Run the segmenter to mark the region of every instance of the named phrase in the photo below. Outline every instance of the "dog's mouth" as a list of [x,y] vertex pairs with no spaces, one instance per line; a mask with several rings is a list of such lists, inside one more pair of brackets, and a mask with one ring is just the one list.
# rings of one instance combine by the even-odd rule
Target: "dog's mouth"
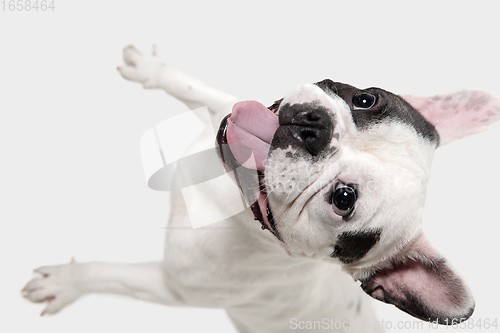
[[279,238],[269,206],[264,180],[265,163],[273,136],[279,125],[276,113],[280,103],[281,99],[268,108],[257,102],[253,101],[239,102],[233,108],[233,112],[223,119],[219,128],[216,139],[219,155],[227,171],[232,173],[247,203],[251,208],[254,215],[254,219],[260,221],[263,230],[268,230]]

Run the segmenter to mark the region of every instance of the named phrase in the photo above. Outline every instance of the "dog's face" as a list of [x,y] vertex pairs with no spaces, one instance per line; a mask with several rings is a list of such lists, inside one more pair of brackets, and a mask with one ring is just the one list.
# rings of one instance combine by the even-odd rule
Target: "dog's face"
[[350,86],[326,80],[316,84],[301,85],[282,100],[278,109],[280,125],[273,138],[265,168],[265,182],[270,208],[273,214],[275,231],[282,240],[289,253],[293,255],[329,259],[334,258],[342,263],[362,267],[369,267],[394,255],[396,251],[415,238],[421,232],[421,216],[433,153],[438,143],[439,137],[434,127],[400,97],[380,89],[360,90]]
[[[433,154],[439,145],[487,128],[500,119],[500,102],[491,96],[481,92],[467,91],[452,95],[428,99],[409,97],[404,98],[378,88],[362,90],[345,84],[326,80],[313,84],[301,85],[270,108],[276,115],[254,102],[245,102],[234,107],[227,128],[227,141],[238,164],[259,170],[260,187],[254,188],[255,197],[254,212],[265,228],[270,229],[277,237],[291,256],[307,257],[339,263],[357,280],[362,282],[362,288],[372,297],[390,303],[423,320],[438,320],[442,323],[467,319],[472,313],[475,304],[467,288],[436,251],[430,245],[422,234],[422,214]],[[244,152],[239,151],[237,147],[246,145],[251,149]],[[249,151],[253,152],[253,162],[248,164]],[[240,179],[240,186],[248,188]]]

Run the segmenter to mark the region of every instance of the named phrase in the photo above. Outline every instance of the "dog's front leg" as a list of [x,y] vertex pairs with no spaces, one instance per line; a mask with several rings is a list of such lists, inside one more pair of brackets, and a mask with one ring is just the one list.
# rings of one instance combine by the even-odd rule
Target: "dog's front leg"
[[124,48],[123,53],[124,65],[117,68],[120,73],[125,79],[142,83],[144,88],[149,89],[162,89],[172,96],[180,100],[191,109],[207,106],[212,115],[218,117],[223,116],[227,113],[226,109],[237,101],[236,97],[218,90],[200,81],[189,76],[182,72],[164,64],[160,57],[158,48],[153,45],[153,50],[151,55],[143,53],[134,46],[130,45]]
[[40,277],[35,277],[26,284],[22,291],[24,297],[33,302],[44,302],[48,303],[42,314],[49,313],[55,313],[74,301],[82,295],[90,293],[109,293],[123,295],[147,301],[169,305],[179,305],[181,302],[177,296],[169,290],[167,278],[164,274],[161,262],[155,262],[135,264],[119,264],[96,262],[78,263],[73,260],[70,264],[40,267],[34,271]]

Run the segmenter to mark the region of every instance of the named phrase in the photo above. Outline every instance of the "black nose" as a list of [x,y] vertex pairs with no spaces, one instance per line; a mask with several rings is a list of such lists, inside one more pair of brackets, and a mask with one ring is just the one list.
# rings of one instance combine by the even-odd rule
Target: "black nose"
[[289,133],[297,145],[306,149],[310,154],[315,156],[319,154],[323,149],[327,147],[332,138],[333,130],[333,123],[331,117],[328,113],[326,108],[312,103],[303,104],[285,105],[280,110],[280,126],[286,126]]

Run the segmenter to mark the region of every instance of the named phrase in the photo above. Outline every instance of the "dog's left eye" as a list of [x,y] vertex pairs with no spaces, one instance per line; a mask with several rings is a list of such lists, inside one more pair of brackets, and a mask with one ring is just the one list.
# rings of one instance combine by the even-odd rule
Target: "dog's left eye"
[[356,199],[356,192],[352,187],[348,186],[343,186],[335,190],[332,196],[332,201],[333,209],[335,213],[341,216],[348,216],[353,210],[355,205]]
[[355,95],[353,98],[353,105],[358,109],[369,109],[374,106],[376,101],[376,97],[374,95],[367,93],[362,93]]

